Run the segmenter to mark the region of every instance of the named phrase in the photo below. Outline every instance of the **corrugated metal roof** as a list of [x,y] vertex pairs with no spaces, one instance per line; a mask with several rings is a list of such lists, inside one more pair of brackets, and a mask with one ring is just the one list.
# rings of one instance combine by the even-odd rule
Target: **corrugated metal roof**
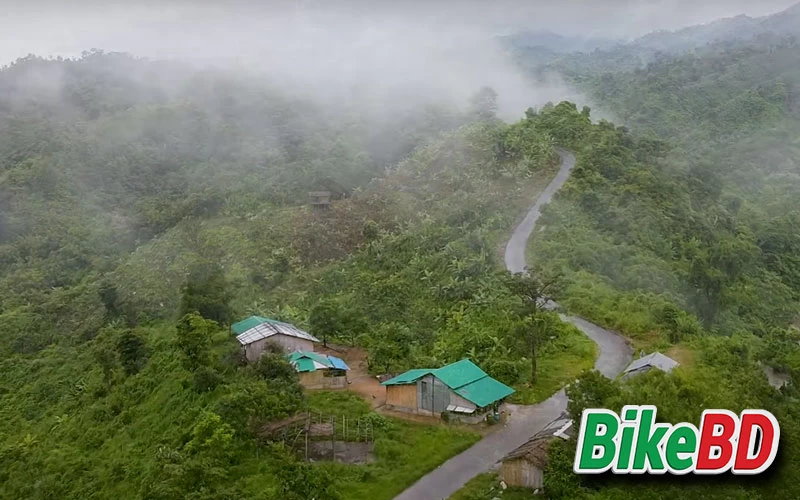
[[233,324],[231,328],[237,335],[241,334],[250,329],[260,324],[271,321],[267,318],[256,316],[252,316]]
[[458,394],[479,407],[485,407],[514,393],[514,389],[492,378],[487,375],[480,379],[454,390]]
[[565,413],[560,417],[549,424],[543,429],[535,434],[527,441],[504,457],[503,461],[523,458],[534,465],[540,468],[546,466],[547,453],[550,443],[556,438],[567,439],[574,434],[574,429],[572,420]]
[[332,364],[328,359],[327,356],[315,352],[305,351],[295,351],[289,355],[289,361],[293,362],[303,358],[307,358],[322,364],[331,368]]
[[235,338],[243,345],[247,345],[254,342],[277,334],[281,334],[304,339],[313,342],[318,342],[320,341],[310,334],[297,328],[293,325],[286,323],[256,316],[253,316],[236,324],[232,327],[235,332],[237,327],[240,329],[244,326],[255,324],[241,333]]
[[433,375],[461,396],[480,407],[485,407],[514,393],[513,389],[490,377],[482,370],[468,359],[465,359],[438,369],[412,369],[381,384],[386,386],[410,384],[415,382],[420,378],[429,374]]
[[624,373],[632,372],[648,366],[659,368],[665,372],[669,372],[680,364],[659,352],[655,352],[635,360],[625,369]]
[[435,371],[431,369],[412,369],[386,381],[382,382],[382,385],[386,386],[393,385],[402,385],[412,383],[418,379]]
[[292,363],[295,368],[297,372],[311,372],[316,371],[316,367],[312,359],[307,358],[303,358],[297,360]]
[[329,359],[333,366],[333,368],[343,370],[349,370],[349,368],[347,364],[341,359],[331,355],[328,355],[328,359]]
[[486,373],[468,359],[464,359],[457,362],[440,368],[433,371],[433,374],[449,387],[452,389],[456,389],[488,376]]
[[295,367],[298,372],[309,372],[324,369],[332,369],[349,370],[349,367],[339,358],[332,356],[324,355],[319,353],[306,351],[297,351],[289,354],[289,362]]

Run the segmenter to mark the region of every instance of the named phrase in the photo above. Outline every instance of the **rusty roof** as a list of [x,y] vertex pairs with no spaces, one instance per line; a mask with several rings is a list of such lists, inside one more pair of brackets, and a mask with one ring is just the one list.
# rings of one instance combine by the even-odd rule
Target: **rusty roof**
[[572,421],[566,414],[562,414],[559,418],[553,421],[523,444],[504,457],[503,461],[519,459],[524,459],[537,467],[542,468],[547,464],[547,453],[551,442],[558,438],[567,439],[573,434]]

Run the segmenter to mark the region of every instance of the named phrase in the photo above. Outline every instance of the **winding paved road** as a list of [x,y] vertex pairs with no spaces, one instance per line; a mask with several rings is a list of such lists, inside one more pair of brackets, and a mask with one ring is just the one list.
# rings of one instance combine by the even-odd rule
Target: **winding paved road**
[[[443,463],[395,498],[395,500],[441,500],[447,498],[475,476],[489,470],[507,454],[559,416],[567,408],[567,399],[563,389],[538,405],[507,405],[510,415],[504,428],[488,435],[467,450]],[[540,195],[524,219],[514,231],[505,251],[506,268],[512,272],[526,272],[525,252],[528,240],[535,227],[540,214],[541,207],[548,203],[566,181],[575,163],[574,155],[564,150],[558,150],[562,164],[556,176]],[[580,318],[562,314],[560,318],[573,324],[595,342],[599,348],[599,354],[594,367],[608,377],[615,377],[627,366],[632,356],[631,348],[621,336]],[[559,305],[551,301],[546,306],[552,309]]]

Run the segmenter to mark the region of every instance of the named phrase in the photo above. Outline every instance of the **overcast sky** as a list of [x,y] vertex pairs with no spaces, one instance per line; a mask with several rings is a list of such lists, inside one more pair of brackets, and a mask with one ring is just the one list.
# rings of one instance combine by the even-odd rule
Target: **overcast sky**
[[546,29],[560,33],[629,38],[657,29],[671,29],[743,13],[753,16],[779,11],[792,4],[793,0],[652,0],[636,2],[628,0],[493,0],[277,0],[254,3],[241,0],[229,2],[130,0],[125,3],[61,0],[0,1],[0,65],[31,53],[43,56],[75,56],[91,48],[124,52],[156,59],[177,58],[229,66],[244,75],[253,71],[266,76],[275,84],[326,102],[354,101],[373,110],[389,113],[400,103],[410,106],[420,102],[467,102],[469,96],[485,84],[498,91],[501,117],[515,117],[528,107],[565,99],[587,102],[556,75],[534,84],[494,41],[492,35],[523,29]]
[[132,0],[124,3],[62,0],[30,0],[25,2],[0,0],[0,61],[6,62],[29,53],[41,55],[75,55],[88,48],[125,51],[147,56],[192,54],[198,52],[215,52],[214,44],[227,50],[231,43],[243,44],[245,52],[261,34],[273,44],[303,42],[310,32],[320,30],[350,38],[357,33],[401,30],[410,36],[417,30],[505,32],[519,28],[546,29],[568,34],[583,33],[602,36],[630,38],[657,29],[672,29],[743,13],[754,16],[779,11],[797,0],[529,0],[491,0],[280,0],[261,2],[224,2]]

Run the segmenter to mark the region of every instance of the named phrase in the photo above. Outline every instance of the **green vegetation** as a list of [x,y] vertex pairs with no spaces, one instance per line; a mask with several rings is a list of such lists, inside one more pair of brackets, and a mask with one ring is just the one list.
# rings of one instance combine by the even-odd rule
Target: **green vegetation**
[[495,498],[500,498],[504,500],[525,500],[532,498],[532,490],[525,488],[517,488],[511,487],[503,489],[496,473],[485,473],[477,476],[468,482],[457,492],[449,497],[449,500],[491,500]]
[[751,350],[751,339],[738,336],[732,339],[713,337],[698,339],[693,347],[701,359],[691,367],[679,367],[669,375],[655,370],[622,384],[615,384],[595,373],[586,375],[566,390],[571,399],[570,412],[575,419],[585,407],[605,407],[620,411],[623,405],[653,403],[658,404],[658,417],[661,421],[699,423],[702,410],[708,408],[727,408],[737,413],[746,408],[766,408],[775,415],[781,426],[780,456],[765,479],[754,481],[738,477],[688,481],[678,477],[665,477],[649,481],[632,481],[628,478],[604,476],[596,478],[575,476],[572,471],[576,440],[559,442],[550,449],[548,467],[545,476],[545,488],[552,498],[619,499],[650,498],[665,495],[676,495],[682,498],[746,498],[751,499],[796,498],[796,473],[799,431],[796,418],[797,404],[793,389],[782,394],[768,386]]
[[[533,241],[531,254],[537,267],[564,272],[561,299],[568,308],[624,332],[645,346],[662,341],[674,342],[705,329],[729,335],[744,330],[762,335],[774,328],[785,328],[798,312],[799,284],[795,256],[798,242],[783,230],[797,215],[791,180],[797,175],[790,163],[775,163],[773,167],[758,166],[756,150],[743,155],[735,122],[716,121],[729,127],[725,140],[702,142],[710,126],[697,124],[698,132],[675,138],[677,146],[668,151],[666,144],[647,139],[632,139],[625,131],[604,122],[594,125],[585,124],[574,133],[583,138],[574,145],[580,156],[574,174],[558,199],[546,208],[542,223],[546,227]],[[794,146],[775,150],[771,141],[764,144],[753,138],[746,144],[762,147],[763,155],[794,155]],[[770,127],[789,127],[795,120],[788,107],[786,116]],[[649,78],[661,74],[654,68]],[[672,67],[677,62],[666,62],[662,65]]]
[[537,361],[539,375],[535,384],[527,384],[529,378],[524,374],[521,379],[521,384],[517,387],[517,391],[512,397],[513,402],[523,404],[533,404],[543,401],[551,396],[564,386],[574,380],[582,373],[593,368],[597,353],[597,345],[572,325],[564,325],[566,333],[558,338],[556,342],[547,342],[538,354]]
[[[382,418],[352,394],[304,393],[283,355],[269,350],[256,364],[246,365],[227,325],[253,312],[293,322],[333,341],[366,347],[374,373],[443,364],[470,356],[493,376],[523,389],[530,378],[529,338],[535,333],[542,386],[522,395],[525,400],[539,399],[575,375],[557,366],[565,359],[590,364],[594,352],[551,312],[532,316],[502,270],[496,247],[557,167],[554,148],[563,109],[529,113],[525,120],[508,126],[494,118],[494,91],[482,89],[467,110],[421,109],[397,123],[373,123],[354,112],[324,108],[287,96],[261,81],[240,82],[221,74],[93,51],[76,60],[23,59],[0,71],[0,374],[0,476],[3,498],[343,498],[388,498],[478,439],[478,434],[452,425],[426,426]],[[263,442],[261,428],[306,409],[354,416],[368,414],[377,422],[374,464],[303,464],[283,447]],[[345,195],[327,210],[312,210],[306,203],[307,192],[321,188]],[[392,136],[392,148],[383,147],[374,135]]]
[[[372,374],[440,366],[468,356],[494,377],[518,389],[517,402],[539,402],[591,366],[597,350],[587,338],[536,303],[553,291],[565,309],[626,334],[637,347],[683,353],[683,365],[669,375],[653,372],[621,384],[588,372],[569,389],[573,416],[589,405],[619,409],[624,404],[655,403],[665,421],[697,421],[703,408],[767,408],[782,422],[782,455],[773,472],[761,481],[688,482],[665,478],[637,482],[613,477],[579,478],[571,473],[572,441],[553,446],[545,486],[550,498],[797,498],[798,395],[793,383],[779,391],[768,386],[762,368],[767,365],[795,380],[800,374],[800,335],[795,325],[800,311],[800,193],[799,56],[792,39],[767,36],[655,60],[646,67],[625,71],[601,58],[587,65],[580,56],[561,55],[549,63],[617,114],[628,127],[592,121],[590,109],[565,102],[528,110],[521,121],[509,125],[495,119],[496,93],[480,88],[466,110],[429,107],[379,123],[355,110],[319,106],[255,80],[243,82],[220,73],[94,51],[76,60],[23,59],[0,70],[0,479],[2,498],[304,499],[389,498],[479,438],[475,432],[448,425],[425,426],[382,417],[352,393],[304,392],[284,355],[270,348],[257,363],[246,364],[227,326],[239,317],[258,314],[292,322],[330,341],[365,348]],[[282,445],[264,442],[263,428],[304,410],[369,418],[375,423],[375,462],[367,464],[303,463]],[[578,161],[569,182],[544,212],[530,250],[535,279],[503,273],[497,246],[556,170],[556,145],[575,151]],[[306,206],[308,191],[330,190],[339,197],[328,210]],[[497,479],[481,475],[459,496],[484,499]]]
[[375,452],[378,462],[364,466],[346,466],[332,462],[324,466],[333,472],[341,486],[342,498],[372,498],[389,500],[449,458],[463,451],[479,440],[479,435],[473,431],[455,428],[444,424],[433,426],[409,423],[393,420],[384,437],[375,441]]
[[[568,499],[687,498],[797,498],[795,470],[800,452],[796,380],[800,373],[797,319],[800,309],[800,278],[798,262],[798,200],[800,116],[796,89],[800,83],[798,52],[791,37],[763,36],[750,41],[712,45],[687,54],[659,58],[643,67],[623,71],[612,63],[581,65],[581,56],[566,56],[549,64],[565,68],[572,79],[637,133],[604,121],[592,124],[575,120],[570,137],[557,138],[577,152],[578,161],[572,176],[555,201],[546,208],[529,252],[533,267],[563,276],[557,297],[564,308],[629,336],[637,348],[678,353],[682,366],[668,375],[657,370],[626,382],[611,382],[592,372],[568,388],[573,419],[586,407],[605,407],[620,411],[624,404],[656,404],[663,422],[698,422],[703,408],[725,408],[737,412],[745,408],[768,408],[781,424],[781,455],[769,474],[757,481],[726,478],[688,481],[684,478],[578,477],[572,471],[575,441],[553,445],[544,484],[548,497]],[[779,391],[769,386],[763,371],[766,364],[793,381]]]
[[[330,482],[342,498],[372,498],[389,500],[415,481],[450,457],[469,447],[479,439],[479,435],[472,430],[442,424],[433,426],[409,423],[394,419],[385,418],[375,413],[370,413],[369,405],[356,395],[344,392],[313,392],[308,395],[308,406],[310,410],[356,418],[371,415],[376,435],[374,454],[376,461],[366,465],[345,465],[337,463],[324,463],[317,467],[329,472],[331,478]],[[262,477],[261,481],[269,481],[270,477]],[[247,481],[259,482],[252,478]],[[256,490],[250,494],[257,495]]]

